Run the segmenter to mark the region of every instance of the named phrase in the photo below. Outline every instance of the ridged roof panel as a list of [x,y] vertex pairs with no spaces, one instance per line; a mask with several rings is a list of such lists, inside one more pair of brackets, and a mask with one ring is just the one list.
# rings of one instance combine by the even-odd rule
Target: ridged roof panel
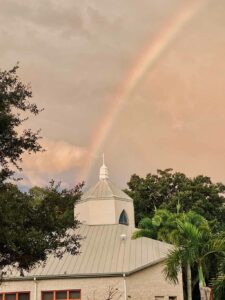
[[89,199],[99,199],[97,200],[106,199],[111,199],[118,198],[122,200],[127,200],[132,201],[132,200],[129,196],[114,185],[110,180],[106,179],[100,179],[95,186],[91,188],[85,193],[83,195],[81,199],[81,201],[85,201]]
[[[77,233],[84,237],[79,255],[73,256],[67,253],[60,259],[57,258],[51,255],[44,266],[39,266],[25,275],[25,279],[28,276],[36,277],[55,276],[87,276],[100,274],[128,273],[143,268],[150,264],[154,264],[165,257],[171,247],[172,246],[162,242],[147,238],[139,238],[134,240],[131,238],[132,232],[129,226],[119,224],[117,225],[98,225],[94,226],[86,225],[81,225]],[[18,272],[13,272],[4,277],[19,277]],[[120,234],[125,234],[126,238],[122,239]]]

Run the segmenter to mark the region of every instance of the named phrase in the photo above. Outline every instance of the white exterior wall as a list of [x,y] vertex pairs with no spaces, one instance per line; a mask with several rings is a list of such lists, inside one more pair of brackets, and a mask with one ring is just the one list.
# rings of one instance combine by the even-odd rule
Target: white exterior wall
[[[81,300],[104,300],[106,299],[105,295],[107,294],[107,290],[109,287],[114,287],[119,289],[119,292],[123,294],[123,278],[113,277],[111,278],[96,278],[74,279],[58,279],[34,281],[27,281],[5,282],[0,286],[0,292],[21,292],[23,291],[30,292],[30,300],[37,300],[41,300],[41,292],[44,291],[58,290],[81,289]],[[35,298],[35,292],[38,297]],[[36,293],[35,290],[35,285],[36,287]]]
[[116,224],[115,211],[115,202],[112,198],[112,200],[104,199],[99,200],[95,199],[91,200],[82,202],[77,204],[75,208],[75,215],[83,224],[92,225]]
[[82,202],[78,204],[74,207],[74,214],[75,218],[77,218],[80,222],[84,224],[88,224],[89,216],[89,206],[87,200],[86,202]]
[[180,272],[179,277],[179,284],[175,285],[165,280],[163,273],[163,267],[164,269],[163,263],[159,263],[140,271],[133,274],[126,279],[127,291],[127,296],[132,297],[127,299],[135,300],[155,300],[155,296],[159,296],[164,297],[164,300],[169,300],[169,296],[173,296],[177,297],[177,300],[183,300],[183,292],[182,275]]
[[115,217],[114,200],[100,199],[102,200],[94,200],[88,201],[89,205],[89,224],[92,225],[111,224],[115,224]]
[[75,207],[75,215],[83,224],[92,225],[118,224],[119,224],[119,218],[122,211],[125,210],[128,216],[129,221],[129,225],[134,229],[134,207],[132,201],[126,201],[118,199],[103,199],[99,200],[95,199],[88,199],[90,200],[78,203]]
[[[76,279],[62,279],[42,280],[34,282],[35,281],[26,281],[4,282],[0,287],[0,292],[15,292],[24,291],[31,292],[31,300],[41,300],[41,291],[54,290],[81,289],[81,300],[107,300],[107,291],[109,287],[116,288],[118,289],[118,295],[121,294],[121,300],[155,300],[155,296],[163,296],[164,300],[168,300],[170,296],[176,296],[178,300],[183,300],[182,278],[180,273],[178,285],[173,285],[166,281],[162,272],[164,264],[160,263],[135,273],[125,278],[121,277],[90,278]],[[37,284],[37,298],[35,299],[35,284]],[[114,300],[118,299],[116,296]]]

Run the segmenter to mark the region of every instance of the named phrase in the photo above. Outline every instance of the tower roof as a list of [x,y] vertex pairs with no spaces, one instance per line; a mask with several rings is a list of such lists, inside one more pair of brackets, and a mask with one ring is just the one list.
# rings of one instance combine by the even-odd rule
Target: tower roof
[[103,163],[100,169],[99,180],[96,184],[96,185],[91,188],[85,193],[83,195],[81,198],[81,201],[86,201],[89,199],[96,199],[101,200],[101,199],[105,200],[110,199],[118,199],[126,201],[133,201],[128,195],[114,185],[109,179],[109,172],[107,166],[105,165],[104,158],[104,153],[103,156]]
[[97,183],[96,185],[91,188],[85,193],[83,195],[81,198],[81,201],[86,201],[90,199],[106,200],[109,199],[118,199],[126,201],[133,201],[130,197],[121,190],[114,185],[109,179],[100,179]]

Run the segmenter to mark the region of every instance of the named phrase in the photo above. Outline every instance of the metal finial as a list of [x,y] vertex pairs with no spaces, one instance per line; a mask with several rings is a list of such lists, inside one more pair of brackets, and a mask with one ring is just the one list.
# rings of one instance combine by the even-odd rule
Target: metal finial
[[105,164],[105,157],[104,152],[102,156],[103,158],[103,164],[101,168],[100,169],[100,173],[99,178],[100,180],[105,179],[109,179],[109,174],[107,166]]

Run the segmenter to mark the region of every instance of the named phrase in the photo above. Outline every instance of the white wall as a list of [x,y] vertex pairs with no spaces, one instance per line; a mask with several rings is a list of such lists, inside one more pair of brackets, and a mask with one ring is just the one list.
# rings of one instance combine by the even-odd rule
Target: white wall
[[[120,294],[124,295],[123,278],[115,278],[99,278],[77,279],[68,279],[50,280],[46,280],[34,281],[26,281],[4,282],[0,287],[0,292],[20,292],[25,291],[30,292],[30,300],[41,300],[41,291],[58,290],[81,289],[81,300],[106,300],[107,291],[109,287],[118,288]],[[35,285],[37,285],[37,289],[36,294],[37,294],[37,298],[34,297],[35,293]]]
[[114,224],[118,224],[120,215],[124,208],[128,216],[129,220],[129,225],[134,229],[134,209],[132,201],[126,201],[118,199],[103,199],[99,200],[95,199],[90,199],[87,201],[81,202],[76,205],[75,210],[75,214],[82,223],[89,225],[97,225]]
[[41,300],[41,291],[54,290],[81,289],[81,296],[82,300],[106,300],[107,291],[109,287],[117,288],[119,293],[122,295],[121,300],[125,300],[125,285],[127,292],[127,299],[132,300],[155,300],[155,296],[165,296],[164,300],[168,300],[170,296],[177,296],[177,300],[183,300],[183,294],[181,273],[179,276],[179,285],[174,285],[166,281],[162,272],[164,264],[160,263],[135,273],[125,278],[125,283],[123,277],[117,277],[73,279],[45,280],[37,281],[37,299],[34,298],[35,282],[33,281],[26,281],[4,282],[0,287],[0,292],[6,292],[31,291],[31,300]]
[[90,215],[89,224],[91,225],[110,224],[115,224],[115,217],[114,200],[104,199],[100,199],[102,200],[93,200],[89,201],[89,207]]

